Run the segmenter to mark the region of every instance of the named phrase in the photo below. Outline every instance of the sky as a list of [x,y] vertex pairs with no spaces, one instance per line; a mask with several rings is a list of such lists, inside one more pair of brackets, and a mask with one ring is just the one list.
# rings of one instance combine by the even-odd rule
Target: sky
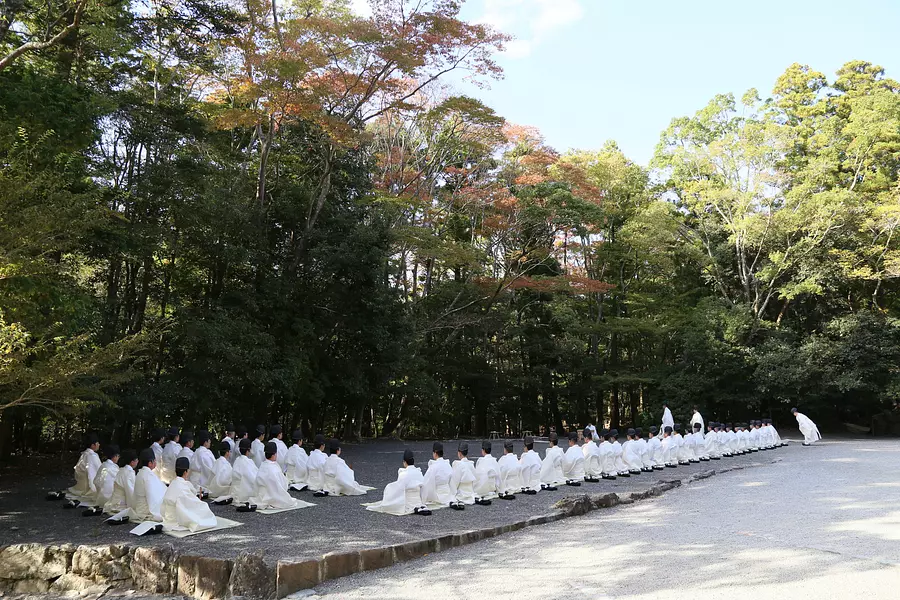
[[693,114],[718,93],[733,92],[738,98],[750,87],[758,88],[761,98],[767,98],[778,76],[793,62],[807,64],[830,78],[844,62],[860,59],[884,66],[887,75],[900,80],[900,0],[792,0],[741,2],[727,0],[467,0],[462,15],[466,20],[489,23],[516,38],[498,58],[505,71],[505,79],[492,83],[487,91],[456,81],[454,89],[479,98],[510,122],[538,127],[549,144],[557,149],[600,149],[606,140],[615,140],[628,157],[645,166],[650,161],[660,134],[674,117]]

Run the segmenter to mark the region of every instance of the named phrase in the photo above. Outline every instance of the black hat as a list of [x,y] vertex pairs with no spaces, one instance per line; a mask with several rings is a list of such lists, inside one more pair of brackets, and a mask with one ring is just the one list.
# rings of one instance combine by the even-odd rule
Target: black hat
[[616,437],[617,437],[619,433],[617,429],[613,428],[609,430],[609,436]]
[[239,443],[239,450],[242,454],[246,451],[250,450],[252,447],[252,443],[249,439],[243,438]]
[[558,436],[556,432],[551,432],[548,436],[548,440],[549,442],[553,442],[554,444],[558,443]]
[[167,436],[171,439],[175,437],[179,436],[179,430],[175,427],[170,427],[167,433]]
[[462,454],[463,456],[467,456],[467,455],[469,451],[468,443],[466,442],[461,442],[458,447],[458,452]]
[[664,430],[664,433],[668,433],[670,434],[674,431],[673,430],[671,426],[666,426]]
[[433,445],[432,450],[439,455],[442,456],[444,451],[442,442],[438,441],[437,441],[433,443]]
[[695,430],[699,430],[703,427],[702,426],[698,421],[698,423],[694,423],[693,428]]
[[627,435],[630,436],[634,436],[636,432],[635,429],[631,428],[629,428],[626,432]]
[[277,444],[271,440],[270,442],[266,443],[264,450],[266,459],[271,458],[272,456],[277,454],[278,448]]
[[271,426],[269,430],[270,436],[274,437],[278,435],[282,432],[282,428],[280,424],[276,424]]
[[155,441],[166,437],[166,431],[161,428],[157,428],[153,430],[152,435],[152,440]]
[[583,431],[583,435],[584,439],[587,439],[592,438],[592,432],[590,429],[586,428]]
[[194,441],[194,437],[192,432],[188,431],[184,431],[180,436],[180,438],[182,445],[186,445],[189,442]]
[[729,424],[726,424],[726,428],[733,428],[732,424],[731,423],[727,423]]
[[314,447],[319,448],[326,444],[326,441],[323,434],[317,434],[314,439]]
[[676,423],[674,426],[674,430],[679,432],[682,430],[682,426],[680,423]]
[[492,443],[488,440],[486,440],[482,442],[482,450],[486,452],[486,453],[490,453],[492,448]]
[[175,466],[176,470],[186,470],[190,469],[190,461],[188,457],[178,457],[175,462]]
[[264,425],[258,425],[256,429],[257,434],[256,438],[262,435],[265,435],[266,431],[266,429]]
[[526,447],[529,446],[533,446],[534,442],[534,440],[532,436],[526,436],[524,439],[524,444]]
[[152,448],[146,448],[140,452],[139,463],[141,467],[147,466],[151,462],[155,462],[156,458],[155,454]]
[[600,436],[605,439],[606,438],[609,436],[609,430],[607,429],[602,429],[600,432]]
[[568,432],[568,440],[577,442],[578,438],[578,434],[577,431],[572,431]]
[[219,452],[220,450],[220,455],[224,455],[226,453],[231,451],[231,445],[227,442],[222,442],[220,445]]
[[642,435],[643,431],[644,430],[640,427],[636,427],[638,428],[635,428],[635,434],[639,436]]
[[513,451],[514,446],[512,441],[508,440],[504,442],[504,449],[510,452],[514,452]]
[[135,460],[137,456],[134,450],[128,449],[124,449],[120,455],[119,466],[123,467],[129,464]]
[[794,412],[799,412],[797,408],[796,407],[792,407],[791,410],[792,414]]
[[227,433],[236,431],[235,430],[235,428],[233,424],[232,423],[228,423],[225,427],[226,434]]
[[292,432],[292,440],[295,441],[299,441],[303,439],[303,435],[301,429],[297,429]]
[[340,448],[340,441],[336,438],[332,438],[329,442],[329,453],[333,454],[337,452]]
[[654,435],[658,433],[659,429],[655,426],[651,426],[649,429],[649,432]]
[[242,437],[248,433],[247,427],[243,425],[239,425],[236,430],[236,433],[238,437]]
[[405,449],[403,456],[403,461],[408,465],[413,465],[415,461],[413,452],[409,449]]
[[210,440],[210,435],[208,431],[202,430],[197,434],[197,440],[200,445],[204,444],[205,442]]
[[118,445],[110,444],[105,447],[104,454],[108,459],[114,456],[120,455],[120,450]]

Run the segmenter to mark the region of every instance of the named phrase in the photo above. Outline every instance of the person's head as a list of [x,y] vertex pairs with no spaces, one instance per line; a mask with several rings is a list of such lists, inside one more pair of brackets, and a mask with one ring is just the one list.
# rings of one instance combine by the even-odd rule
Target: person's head
[[699,411],[698,406],[694,405],[696,406],[693,406],[693,411],[694,413],[698,413]]
[[281,425],[275,424],[270,427],[270,439],[282,439],[283,433]]
[[233,424],[232,423],[228,423],[225,427],[225,429],[226,437],[230,437],[230,438],[234,439],[235,435],[235,428]]
[[609,430],[609,436],[608,436],[611,443],[615,443],[619,440],[617,440],[618,436],[619,433],[617,429],[613,428]]
[[570,431],[568,434],[568,439],[569,447],[571,447],[577,445],[578,439],[578,433],[575,431]]
[[340,456],[341,453],[340,442],[337,438],[332,438],[329,443],[329,453],[335,455]]
[[664,409],[669,407],[668,403],[667,402],[663,402],[663,405]]
[[151,441],[157,443],[161,445],[165,443],[166,437],[166,431],[161,428],[155,428],[151,434]]
[[301,429],[297,429],[292,432],[292,440],[295,445],[299,446],[303,446],[303,437]]
[[237,439],[243,439],[248,437],[248,432],[247,427],[243,425],[239,425],[236,429],[236,430]]
[[465,442],[461,442],[458,447],[458,458],[463,459],[467,457],[469,450],[469,445]]
[[682,430],[682,426],[680,423],[676,423],[673,428],[673,435],[680,435]]
[[433,445],[432,453],[434,461],[443,457],[444,451],[443,445],[440,441],[436,441]]
[[227,442],[221,442],[219,449],[220,456],[230,460],[231,452],[231,445]]
[[589,428],[585,428],[582,433],[585,443],[592,441],[592,433],[590,429]]
[[632,441],[635,437],[635,429],[631,428],[629,428],[626,432],[627,439]]
[[135,451],[130,449],[126,449],[121,452],[119,459],[119,466],[122,467],[129,466],[133,469],[137,468],[139,462],[138,457]]
[[240,440],[238,445],[239,453],[244,456],[248,456],[250,454],[252,447],[251,441],[247,437]]
[[188,448],[193,448],[194,444],[194,436],[192,432],[188,431],[183,431],[180,436],[181,443],[183,447]]
[[673,428],[670,426],[666,426],[664,430],[664,437],[668,437],[672,436],[673,432]]
[[727,431],[731,431],[733,430],[733,426],[731,423],[727,423],[726,425],[726,429]]
[[176,475],[177,477],[181,477],[187,479],[189,475],[190,467],[190,460],[186,457],[181,457],[176,459],[175,467]]
[[527,435],[524,439],[524,446],[527,451],[533,451],[534,441],[533,437]]
[[266,459],[273,462],[277,460],[277,452],[278,446],[272,440],[266,443],[264,450]]
[[513,441],[509,440],[504,442],[504,454],[512,454],[514,446],[513,445]]
[[702,427],[700,423],[696,423],[693,425],[693,429],[694,433],[697,433],[701,431]]
[[179,430],[175,427],[171,427],[167,432],[166,437],[166,443],[170,442],[177,443],[181,440],[180,439]]
[[554,447],[558,445],[558,436],[555,432],[551,432],[548,436],[548,440],[549,444],[550,447]]
[[114,444],[108,444],[104,450],[104,455],[106,459],[116,463],[118,463],[120,456],[120,450],[118,446]]
[[609,431],[608,429],[602,429],[599,433],[599,438],[598,443],[602,444],[603,443],[608,443]]
[[635,439],[639,439],[642,437],[643,433],[642,428],[639,427],[634,429],[635,433],[634,435]]
[[152,470],[156,468],[156,456],[152,448],[147,448],[142,450],[139,456],[139,468],[148,468]]
[[655,437],[658,432],[658,427],[654,426],[651,426],[648,431],[648,438],[652,438]]
[[795,408],[791,408],[791,412],[794,416],[795,415],[798,413],[798,409],[794,407]]
[[211,448],[211,438],[210,433],[202,429],[197,436],[197,441],[199,445],[207,448]]
[[98,436],[94,433],[89,433],[85,435],[84,444],[85,449],[90,449],[96,452],[100,449],[100,444]]
[[403,456],[403,466],[406,467],[412,466],[415,464],[414,453],[409,449],[405,449]]
[[486,456],[491,453],[492,447],[492,443],[488,440],[486,440],[482,442],[482,456]]
[[260,440],[261,441],[265,438],[266,430],[265,426],[263,425],[258,425],[256,429],[256,439]]

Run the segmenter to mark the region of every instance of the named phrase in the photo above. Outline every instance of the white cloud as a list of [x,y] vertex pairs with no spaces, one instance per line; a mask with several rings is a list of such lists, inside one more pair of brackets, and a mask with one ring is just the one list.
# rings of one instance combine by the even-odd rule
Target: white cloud
[[581,18],[584,13],[583,0],[484,0],[484,13],[477,21],[491,25],[503,32],[513,35],[517,39],[507,44],[506,54],[512,58],[520,58],[528,56],[536,47],[565,27]]
[[368,0],[351,0],[350,6],[352,11],[358,15],[362,17],[369,17],[373,14],[370,6]]

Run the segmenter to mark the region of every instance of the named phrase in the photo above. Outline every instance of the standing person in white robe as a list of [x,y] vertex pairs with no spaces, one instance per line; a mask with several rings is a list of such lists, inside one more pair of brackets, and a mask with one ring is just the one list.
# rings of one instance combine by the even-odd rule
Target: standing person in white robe
[[791,411],[797,420],[800,431],[804,436],[803,446],[809,446],[822,438],[816,425],[811,419],[804,414],[799,412],[797,408],[792,408]]
[[211,442],[211,435],[206,431],[199,431],[197,439],[199,445],[191,461],[190,476],[189,480],[196,486],[201,493],[208,494],[209,490],[209,482],[214,476],[216,458],[213,454],[210,448]]
[[281,425],[276,424],[270,427],[270,441],[274,442],[277,446],[278,458],[277,462],[283,473],[285,473],[287,469],[286,464],[288,452],[288,448],[283,441],[283,433]]
[[623,458],[623,448],[621,444],[618,440],[618,429],[611,429],[610,432],[612,451],[617,476],[624,477],[630,477],[630,472]]
[[327,461],[327,454],[324,452],[326,443],[323,434],[317,434],[313,441],[314,448],[310,454],[307,462],[308,480],[308,487],[311,492],[321,492],[325,490],[324,468]]
[[234,500],[231,496],[231,489],[233,478],[233,468],[231,460],[232,445],[226,441],[220,442],[220,455],[216,460],[213,467],[212,474],[207,481],[207,489],[210,497],[215,504],[229,504]]
[[558,445],[558,437],[555,432],[551,432],[548,437],[549,444],[542,462],[541,472],[540,476],[542,489],[550,491],[555,491],[557,487],[565,482],[565,478],[562,467],[563,457],[563,451]]
[[336,495],[353,496],[366,494],[367,488],[356,482],[354,472],[341,457],[340,441],[333,437],[329,444],[330,455],[326,461],[324,469],[325,491],[326,495]]
[[258,509],[288,509],[312,506],[312,504],[293,498],[288,491],[288,482],[277,460],[278,445],[273,441],[269,441],[265,447],[265,460],[259,469],[256,478],[256,488],[255,497],[249,502],[256,505]]
[[286,474],[290,489],[297,491],[302,491],[306,489],[308,485],[308,470],[307,465],[309,458],[303,446],[303,438],[301,430],[297,429],[292,434],[292,439],[293,443],[287,451],[287,455],[285,463],[286,469]]
[[62,507],[67,508],[74,508],[83,502],[88,503],[96,495],[95,480],[96,476],[101,466],[101,460],[97,453],[100,446],[99,440],[95,434],[87,434],[85,437],[84,448],[74,468],[75,480],[75,485],[66,490],[65,496],[69,501]]
[[85,511],[83,511],[82,516],[100,516],[103,512],[103,508],[112,496],[115,480],[119,470],[118,462],[120,458],[120,451],[118,445],[110,444],[105,448],[104,453],[106,459],[102,464],[95,477],[94,484],[95,492],[89,499],[87,503],[90,507]]
[[655,426],[651,426],[648,431],[648,441],[647,439],[648,451],[651,465],[654,470],[663,470],[665,467],[665,462],[660,440],[658,434],[658,428]]
[[260,467],[265,459],[265,445],[264,441],[266,429],[264,425],[258,425],[256,431],[256,438],[252,441],[251,448],[251,457],[257,468]]
[[132,450],[124,450],[121,455],[120,460],[120,467],[114,481],[112,494],[109,499],[103,507],[103,512],[109,515],[114,515],[126,509],[133,504],[134,486],[136,474],[135,469],[139,463],[136,453]]
[[598,452],[601,474],[601,478],[607,480],[615,480],[617,475],[613,447],[609,430],[604,429],[601,433],[602,441],[598,446]]
[[598,482],[602,474],[600,454],[598,445],[594,441],[594,434],[588,426],[583,432],[584,441],[581,447],[584,459],[584,481],[589,482]]
[[623,460],[631,475],[640,475],[642,471],[643,465],[640,454],[639,446],[636,441],[636,430],[630,427],[626,432],[626,442],[622,445],[623,451]]
[[699,423],[701,432],[705,424],[702,415],[700,414],[698,406],[695,405],[693,408],[693,413],[690,422],[690,431],[694,431],[694,426]]
[[239,505],[248,505],[251,499],[256,493],[256,478],[258,473],[258,469],[253,461],[250,457],[251,449],[251,440],[244,438],[239,443],[239,451],[240,455],[235,460],[232,470],[230,495],[234,504]]
[[458,459],[453,463],[451,477],[449,486],[453,498],[450,507],[456,510],[464,510],[465,505],[474,505],[476,501],[475,497],[474,486],[476,480],[476,476],[474,464],[467,457],[469,449],[467,442],[460,442],[458,449]]
[[444,458],[443,444],[438,441],[433,444],[432,458],[429,462],[420,491],[421,500],[422,504],[427,506],[429,510],[433,510],[450,506],[454,499],[450,486],[453,469],[449,461]]
[[174,531],[182,531],[187,530],[193,532],[216,527],[217,521],[209,506],[198,497],[196,487],[189,481],[190,471],[190,460],[183,456],[176,459],[175,467],[176,477],[165,492],[162,500],[161,513],[164,528]]
[[669,468],[677,468],[677,462],[675,458],[675,453],[676,449],[674,443],[673,432],[673,428],[666,426],[663,433],[663,438],[661,442],[661,449],[665,466]]
[[585,428],[585,429],[590,430],[591,434],[591,439],[595,441],[595,445],[596,445],[596,441],[599,439],[598,434],[598,432],[596,428],[593,424],[588,423]]
[[490,505],[493,498],[496,498],[500,482],[500,477],[496,459],[491,454],[492,446],[491,442],[486,440],[482,442],[482,455],[478,460],[475,466],[475,470],[476,480],[474,485],[475,503],[481,505]]
[[175,476],[175,461],[181,453],[180,436],[177,428],[171,427],[167,433],[167,439],[163,448],[163,454],[155,469],[160,480],[167,485]]
[[412,514],[430,515],[431,511],[424,504],[421,497],[421,489],[424,482],[424,478],[420,468],[416,466],[413,451],[406,449],[403,456],[402,466],[398,471],[398,479],[385,487],[382,500],[377,502],[364,505],[368,511],[380,512],[400,516]]
[[534,439],[530,436],[524,437],[524,449],[519,459],[523,489],[523,493],[530,495],[536,494],[541,488],[541,460],[537,452],[533,450],[534,444]]
[[235,430],[234,426],[230,423],[225,426],[225,437],[221,441],[221,442],[229,445],[230,449],[231,463],[233,464],[234,459],[236,458],[237,450],[237,443],[235,440]]
[[663,407],[664,409],[660,431],[664,432],[666,427],[672,427],[674,430],[674,419],[670,409],[667,403],[663,403]]
[[584,479],[584,455],[581,449],[578,445],[578,431],[570,431],[568,435],[568,448],[564,454],[562,467],[566,485],[579,487]]
[[166,439],[166,433],[164,429],[159,428],[154,430],[152,434],[152,440],[151,448],[154,452],[156,459],[156,463],[160,465],[163,454],[163,445]]
[[504,442],[504,453],[498,461],[498,466],[500,481],[498,490],[500,498],[510,500],[515,499],[515,494],[522,492],[521,468],[517,457],[513,452],[513,442],[509,440]]
[[162,522],[161,506],[166,487],[154,470],[155,466],[155,456],[151,447],[141,451],[139,467],[135,479],[133,497],[133,504],[129,505],[128,518],[135,522],[149,521]]

